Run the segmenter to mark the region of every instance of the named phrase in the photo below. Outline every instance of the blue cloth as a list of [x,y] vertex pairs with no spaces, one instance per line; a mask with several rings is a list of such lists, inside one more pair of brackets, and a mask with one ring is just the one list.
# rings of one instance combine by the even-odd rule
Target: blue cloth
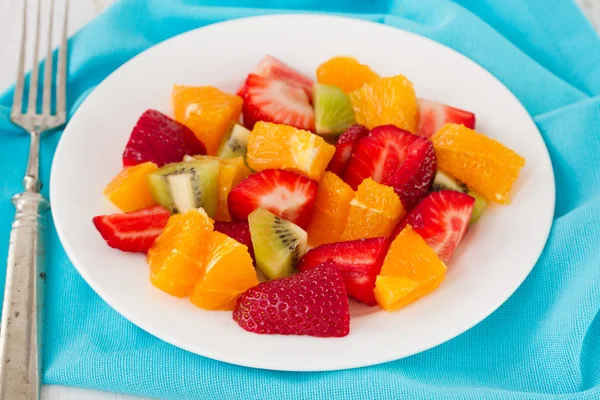
[[[127,1],[119,2],[76,34],[70,42],[70,72],[68,92],[71,110],[111,72],[137,53],[173,35],[215,22],[252,15],[303,10],[349,14],[408,30],[435,40],[453,48],[481,64],[512,90],[533,116],[550,151],[557,181],[557,199],[554,225],[544,252],[528,279],[507,302],[483,322],[448,343],[409,358],[367,368],[325,373],[290,373],[256,370],[230,365],[191,354],[152,337],[117,314],[90,289],[70,263],[54,233],[50,236],[44,383],[78,386],[171,399],[600,399],[600,223],[600,39],[571,0],[371,0],[277,0]],[[4,259],[13,210],[8,199],[19,191],[28,140],[8,124],[9,93],[0,98],[1,159],[0,164],[0,259]],[[46,182],[59,133],[43,140],[42,179]]]

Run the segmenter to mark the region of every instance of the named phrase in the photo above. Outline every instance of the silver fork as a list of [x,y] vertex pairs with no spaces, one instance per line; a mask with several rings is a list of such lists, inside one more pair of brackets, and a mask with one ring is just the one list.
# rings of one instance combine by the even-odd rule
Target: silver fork
[[54,0],[50,0],[50,21],[48,31],[48,42],[43,82],[42,106],[41,113],[37,113],[37,96],[39,80],[39,69],[37,53],[39,48],[41,9],[42,0],[38,0],[33,66],[30,77],[27,112],[22,112],[24,92],[24,64],[26,44],[27,0],[25,0],[23,11],[23,28],[19,67],[10,120],[30,134],[30,146],[26,172],[23,182],[24,191],[12,198],[16,211],[11,231],[6,276],[5,291],[0,332],[0,400],[37,400],[40,395],[42,359],[42,340],[44,289],[46,277],[43,263],[44,247],[42,241],[45,228],[44,212],[49,209],[49,202],[40,194],[41,184],[39,178],[39,160],[40,138],[44,132],[63,125],[66,119],[66,76],[68,0],[66,4],[63,32],[59,49],[55,91],[56,109],[54,114],[51,109],[53,70],[53,56],[51,43]]

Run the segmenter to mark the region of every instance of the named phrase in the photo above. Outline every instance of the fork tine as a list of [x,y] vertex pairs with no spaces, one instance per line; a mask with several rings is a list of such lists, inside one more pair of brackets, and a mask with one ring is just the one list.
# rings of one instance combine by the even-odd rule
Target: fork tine
[[11,111],[11,119],[14,120],[18,118],[21,114],[23,105],[22,105],[24,86],[24,64],[26,44],[26,34],[27,28],[26,24],[27,18],[27,0],[24,0],[23,5],[23,21],[22,28],[21,49],[19,59],[18,73],[14,91],[13,104]]
[[52,81],[53,64],[52,43],[53,18],[54,4],[54,0],[50,0],[50,20],[49,22],[47,47],[45,65],[44,74],[43,91],[42,114],[47,116],[51,115],[51,103]]
[[68,49],[67,46],[67,38],[68,34],[67,25],[69,9],[69,0],[65,0],[65,6],[63,26],[63,31],[58,53],[57,89],[56,100],[56,113],[60,123],[64,123],[66,120],[66,84],[67,68],[66,61]]
[[42,1],[38,0],[37,15],[35,39],[34,47],[33,62],[32,71],[30,77],[29,95],[28,104],[28,108],[27,112],[31,115],[35,114],[37,109],[37,98],[38,84],[39,72],[38,57],[39,45],[40,29],[41,9],[41,5]]

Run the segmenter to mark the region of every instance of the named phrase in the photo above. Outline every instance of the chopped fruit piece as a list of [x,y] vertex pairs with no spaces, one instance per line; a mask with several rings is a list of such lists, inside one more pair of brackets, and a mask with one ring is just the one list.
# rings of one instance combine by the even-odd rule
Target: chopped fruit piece
[[474,129],[475,125],[475,115],[470,112],[448,106],[444,104],[424,99],[418,99],[419,113],[419,118],[418,135],[430,138],[446,123],[464,124],[467,128]]
[[446,263],[448,263],[465,234],[470,221],[475,201],[473,197],[461,192],[449,190],[444,190],[430,194],[406,215],[397,227],[391,237],[395,237],[409,224],[415,230],[436,253],[439,259]]
[[345,241],[364,238],[383,237],[388,237],[405,213],[400,200],[394,192],[393,188],[380,184],[369,178],[363,181],[359,186],[354,198],[350,203],[350,209],[346,226],[340,239]]
[[264,121],[287,125],[306,130],[314,131],[314,111],[310,103],[310,98],[302,88],[277,79],[250,74],[246,81],[246,87],[243,108],[244,125],[251,130],[258,121]]
[[196,283],[191,292],[190,297],[191,302],[198,307],[209,310],[233,310],[239,295],[250,288],[259,284],[251,258],[246,247],[228,236],[219,232],[211,232],[208,242],[204,276]]
[[228,196],[231,190],[239,184],[245,178],[250,175],[250,171],[246,165],[245,165],[243,157],[236,157],[238,158],[220,159],[220,167],[218,189],[218,205],[215,220],[230,221],[231,219],[228,208]]
[[452,190],[465,193],[474,198],[475,202],[471,218],[470,223],[474,223],[478,221],[487,207],[487,200],[480,194],[474,190],[470,189],[463,183],[439,169],[438,168],[431,189],[432,193],[443,190]]
[[248,136],[249,138],[250,131],[237,123],[232,125],[230,131],[224,136],[217,153],[220,158],[232,158],[241,156],[245,158],[247,150]]
[[426,195],[435,176],[436,164],[435,152],[430,141],[424,138],[411,134],[392,125],[385,125],[373,129],[369,135],[359,140],[355,146],[343,178],[351,187],[356,188],[365,179],[370,177],[375,181],[392,187],[401,199],[404,207],[407,211],[414,206]]
[[335,147],[327,143],[319,136],[303,130],[299,130],[290,126],[276,124],[265,122],[258,122],[250,134],[248,145],[247,161],[250,168],[256,171],[261,171],[267,169],[281,169],[296,172],[318,181],[322,176],[335,151]]
[[388,78],[383,78],[367,83],[357,90],[351,93],[350,96],[355,113],[357,122],[371,129],[378,126],[391,124],[411,132],[416,132],[417,116],[417,103],[414,89],[412,83],[405,77],[401,75]]
[[148,162],[125,168],[115,176],[105,188],[103,192],[106,197],[123,212],[131,212],[152,206],[156,204],[151,195],[147,179],[147,175],[157,170],[157,165],[151,162]]
[[219,176],[219,160],[210,156],[192,161],[168,164],[148,175],[148,181],[152,195],[155,201],[169,210],[173,213],[180,213],[200,207],[204,208],[211,218],[215,215],[217,208],[217,192]]
[[347,163],[350,159],[355,145],[362,138],[368,135],[370,131],[366,127],[356,124],[349,127],[338,139],[336,143],[336,151],[328,166],[327,170],[331,171],[340,177],[342,177],[346,169]]
[[308,243],[312,246],[316,246],[327,243],[337,242],[341,236],[347,221],[351,201],[354,197],[354,191],[336,175],[330,172],[326,172],[323,177],[319,186],[312,214],[312,218],[307,230],[308,236]]
[[317,133],[322,135],[339,134],[355,123],[354,111],[351,104],[350,99],[347,94],[337,87],[323,84],[315,84],[314,89],[315,127]]
[[275,279],[291,275],[295,266],[299,259],[303,256],[307,249],[307,234],[303,229],[296,225],[275,215],[264,209],[260,208],[251,213],[248,217],[249,225],[257,266],[268,279]]
[[139,252],[146,253],[163,230],[166,225],[171,212],[160,206],[154,206],[148,208],[125,214],[117,214],[97,216],[93,218],[93,222],[96,228],[109,246],[127,252]]
[[368,305],[375,305],[376,301],[373,292],[375,285],[376,278],[379,273],[389,246],[388,238],[372,238],[327,244],[309,250],[299,262],[297,266],[298,270],[302,272],[315,267],[328,260],[333,261],[339,268],[342,273],[348,295]]
[[253,260],[255,259],[254,255],[253,246],[250,233],[249,225],[247,221],[214,221],[214,230],[222,233],[236,240],[247,247],[250,255]]
[[431,292],[438,287],[445,277],[446,267],[444,263],[438,259],[435,253],[425,242],[423,238],[408,224],[393,241],[386,256],[380,273],[376,280],[374,293],[378,304],[387,311],[394,311],[406,305]]
[[489,200],[503,204],[508,204],[510,191],[519,174],[521,169],[525,164],[525,159],[510,149],[498,142],[461,125],[447,124],[433,136],[432,140],[435,150],[439,167],[465,183],[471,188],[475,189]]
[[244,329],[250,332],[262,334],[305,335],[320,337],[342,337],[348,335],[350,327],[350,317],[348,300],[341,273],[335,263],[329,261],[307,271],[290,277],[262,283],[255,287],[248,290],[240,296],[233,312],[233,319]]
[[146,162],[153,162],[160,167],[168,163],[179,162],[187,155],[206,154],[206,149],[203,143],[199,141],[190,129],[156,110],[146,110],[139,119],[134,127],[122,157],[124,166],[131,166]]
[[[312,91],[313,83],[312,79],[301,73],[274,57],[268,55],[262,58],[254,70],[253,74],[265,77],[268,77],[281,80],[287,83],[301,87],[305,91],[308,96],[312,96]],[[239,96],[244,97],[246,87],[244,84],[238,91]]]
[[318,82],[329,85],[334,85],[340,88],[347,93],[358,89],[366,83],[379,79],[379,75],[373,71],[366,65],[361,64],[355,59],[351,57],[342,57],[338,56],[330,59],[319,66],[316,72]]
[[202,209],[195,209],[185,213],[171,216],[163,233],[158,237],[148,253],[148,260],[151,270],[150,280],[153,285],[167,293],[177,297],[186,297],[192,288],[202,276],[205,268],[206,256],[208,248],[208,240],[213,229],[213,222]]
[[265,170],[249,176],[238,184],[229,194],[228,201],[229,208],[232,218],[239,220],[246,220],[251,212],[259,208],[263,208],[286,220],[290,221],[304,229],[309,225],[318,189],[318,183],[298,174],[292,172],[279,170]]
[[194,132],[196,136],[206,147],[208,154],[215,155],[223,137],[230,128],[232,123],[238,120],[241,113],[243,101],[240,97],[225,93],[213,87],[208,86],[200,87],[174,85],[172,95],[172,100],[174,108],[175,119],[187,126]]

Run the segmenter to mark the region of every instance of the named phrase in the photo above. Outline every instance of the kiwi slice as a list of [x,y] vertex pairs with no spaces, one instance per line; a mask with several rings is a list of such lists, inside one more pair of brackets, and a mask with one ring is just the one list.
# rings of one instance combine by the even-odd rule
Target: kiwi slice
[[167,164],[156,171],[148,175],[148,181],[151,194],[155,201],[169,210],[173,213],[179,213],[202,207],[211,218],[215,215],[217,207],[217,199],[219,168],[219,159],[206,158],[206,159]]
[[342,133],[351,125],[355,123],[355,116],[349,96],[339,88],[335,86],[316,83],[313,89],[313,97],[315,112],[315,126],[317,134],[326,135],[336,135]]
[[291,275],[293,273],[295,265],[307,250],[307,234],[303,229],[296,225],[273,214],[265,209],[259,208],[252,212],[248,217],[249,227],[256,260],[258,269],[269,279],[275,279]]
[[465,184],[443,171],[438,169],[435,176],[431,189],[432,192],[444,190],[453,190],[465,193],[475,198],[475,202],[471,218],[470,223],[474,223],[478,221],[486,208],[488,203],[484,196],[483,196],[476,191],[470,188]]
[[248,139],[250,131],[237,123],[232,125],[232,126],[228,133],[223,138],[218,150],[217,155],[222,158],[232,158],[242,156],[245,158],[246,155]]

